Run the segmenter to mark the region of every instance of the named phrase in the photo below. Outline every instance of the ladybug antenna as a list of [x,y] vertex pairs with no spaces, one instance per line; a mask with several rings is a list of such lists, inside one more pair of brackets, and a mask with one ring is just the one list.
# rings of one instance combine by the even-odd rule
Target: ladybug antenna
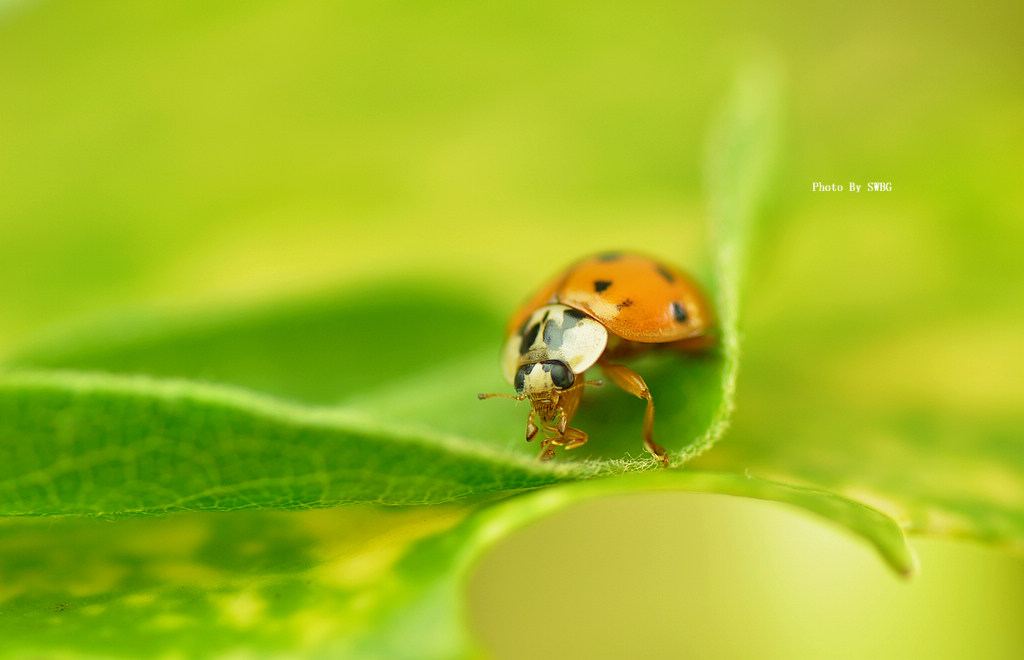
[[588,381],[582,381],[573,385],[573,386],[564,391],[569,391],[587,386],[604,386],[604,381],[599,379],[598,380]]
[[508,394],[502,393],[478,393],[478,399],[482,400],[491,398],[495,397],[499,397],[511,399],[518,401],[522,401],[526,399],[528,395],[513,396]]

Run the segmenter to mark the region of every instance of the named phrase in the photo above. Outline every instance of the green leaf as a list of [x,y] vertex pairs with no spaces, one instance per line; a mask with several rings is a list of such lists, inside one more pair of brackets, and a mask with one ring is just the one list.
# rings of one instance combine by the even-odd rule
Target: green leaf
[[391,592],[401,599],[400,603],[388,602],[383,626],[378,622],[354,643],[359,657],[418,657],[441,658],[464,654],[470,644],[462,631],[463,612],[461,582],[480,555],[510,532],[564,508],[597,497],[641,492],[674,491],[718,493],[786,503],[814,513],[844,527],[874,546],[893,569],[903,575],[909,575],[916,569],[916,560],[906,545],[902,530],[891,518],[877,511],[828,492],[790,486],[729,473],[691,472],[660,470],[642,474],[563,485],[509,499],[478,510],[448,532],[424,540],[411,549],[394,568],[402,593]]
[[172,649],[188,658],[240,654],[375,658],[399,657],[446,658],[467,656],[476,648],[463,627],[464,607],[462,584],[479,557],[508,534],[568,506],[596,497],[659,490],[720,493],[776,501],[810,510],[857,533],[899,571],[908,572],[914,566],[898,526],[876,511],[832,494],[737,475],[660,470],[642,474],[563,485],[518,496],[482,508],[450,505],[408,508],[353,506],[301,512],[249,511],[140,517],[109,521],[71,517],[53,520],[11,519],[0,522],[0,563],[10,571],[3,584],[0,624],[3,657],[91,655],[141,657]]
[[[50,330],[18,349],[10,350],[5,362],[20,367],[120,373],[236,385],[291,400],[315,404],[335,404],[353,396],[376,391],[448,363],[489,351],[493,362],[504,319],[479,301],[439,282],[377,284],[352,291],[331,292],[302,298],[277,300],[258,306],[235,305],[184,312],[124,312],[102,319]],[[453,332],[451,328],[465,328],[466,332]]]
[[[1024,423],[1016,403],[970,411],[963,400],[949,400],[944,411],[907,400],[921,397],[917,384],[890,398],[884,393],[903,389],[891,371],[879,382],[869,382],[871,373],[885,373],[900,358],[882,341],[849,340],[848,345],[874,346],[876,350],[829,351],[813,348],[813,341],[800,342],[799,332],[791,341],[798,343],[801,360],[787,362],[761,354],[752,356],[746,363],[749,387],[740,398],[740,411],[730,443],[715,455],[701,458],[700,469],[716,469],[741,464],[756,474],[791,483],[812,484],[869,504],[900,521],[908,533],[939,538],[963,539],[993,544],[1019,553],[1024,547],[1024,457],[1019,433]],[[954,342],[939,349],[934,359],[958,344]],[[974,340],[964,335],[964,345]],[[922,335],[934,330],[921,328]]]
[[229,510],[248,507],[294,508],[364,502],[402,504],[442,502],[474,494],[534,487],[581,474],[565,465],[544,466],[524,457],[504,454],[451,434],[396,425],[344,411],[301,407],[225,386],[70,372],[20,373],[0,380],[0,437],[4,438],[0,484],[0,512],[9,515],[75,514],[134,514],[183,510]]
[[394,564],[418,540],[454,526],[466,512],[464,507],[441,506],[408,508],[351,506],[300,512],[243,511],[135,517],[113,521],[78,517],[52,519],[14,518],[0,521],[0,562],[6,570],[0,600],[0,657],[154,657],[170,652],[181,657],[208,658],[238,654],[259,656],[324,657],[325,651],[371,626],[388,600]]
[[[0,389],[0,505],[4,514],[115,514],[250,507],[306,507],[358,502],[397,504],[441,502],[471,495],[533,487],[564,480],[653,468],[650,458],[631,458],[630,452],[642,453],[638,439],[643,403],[609,387],[596,391],[578,419],[581,426],[603,430],[587,448],[556,462],[537,463],[534,448],[521,440],[525,414],[521,406],[475,400],[478,390],[504,391],[495,348],[501,337],[498,317],[459,297],[399,288],[382,288],[355,296],[321,298],[253,311],[226,312],[207,319],[118,318],[100,325],[46,338],[10,358]],[[718,435],[708,429],[723,425],[727,407],[720,383],[735,377],[735,362],[714,354],[692,357],[654,356],[639,363],[653,390],[661,393],[657,430],[666,446],[677,449],[677,464]],[[392,320],[405,315],[416,321],[415,342],[409,341],[410,325]]]

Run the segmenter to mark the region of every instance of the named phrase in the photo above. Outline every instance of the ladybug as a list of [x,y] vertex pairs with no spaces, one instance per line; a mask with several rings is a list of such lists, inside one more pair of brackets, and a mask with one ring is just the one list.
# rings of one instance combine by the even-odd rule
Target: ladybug
[[669,464],[668,452],[653,440],[654,406],[650,390],[640,375],[618,361],[657,347],[689,352],[704,350],[714,344],[714,320],[710,305],[697,283],[681,271],[644,255],[610,252],[583,259],[552,280],[517,310],[508,323],[502,361],[506,380],[515,387],[517,395],[479,394],[480,400],[496,396],[530,401],[531,409],[527,420],[526,441],[532,441],[541,431],[534,419],[539,418],[545,434],[539,459],[550,460],[557,445],[572,450],[588,442],[585,431],[567,426],[579,407],[585,385],[599,385],[602,381],[586,381],[583,374],[596,363],[610,382],[647,402],[642,429],[644,448],[665,467]]

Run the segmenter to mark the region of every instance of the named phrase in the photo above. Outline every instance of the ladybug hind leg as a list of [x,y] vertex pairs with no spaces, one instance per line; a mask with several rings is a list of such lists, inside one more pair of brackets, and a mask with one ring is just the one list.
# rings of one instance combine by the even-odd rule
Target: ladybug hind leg
[[650,454],[664,466],[667,467],[669,462],[667,451],[653,440],[654,410],[653,399],[648,387],[640,375],[623,365],[602,363],[601,366],[605,374],[615,385],[641,399],[645,399],[647,403],[644,418],[642,435],[645,448]]

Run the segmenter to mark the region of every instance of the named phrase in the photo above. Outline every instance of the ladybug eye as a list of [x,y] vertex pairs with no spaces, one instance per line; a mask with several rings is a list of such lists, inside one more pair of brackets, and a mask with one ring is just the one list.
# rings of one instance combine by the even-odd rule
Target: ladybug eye
[[515,390],[522,395],[525,385],[525,377],[528,370],[532,369],[533,364],[521,366],[517,371],[514,380],[514,384]]
[[552,361],[547,363],[550,365],[550,374],[552,382],[558,389],[566,389],[572,386],[574,381],[575,375],[562,361]]

